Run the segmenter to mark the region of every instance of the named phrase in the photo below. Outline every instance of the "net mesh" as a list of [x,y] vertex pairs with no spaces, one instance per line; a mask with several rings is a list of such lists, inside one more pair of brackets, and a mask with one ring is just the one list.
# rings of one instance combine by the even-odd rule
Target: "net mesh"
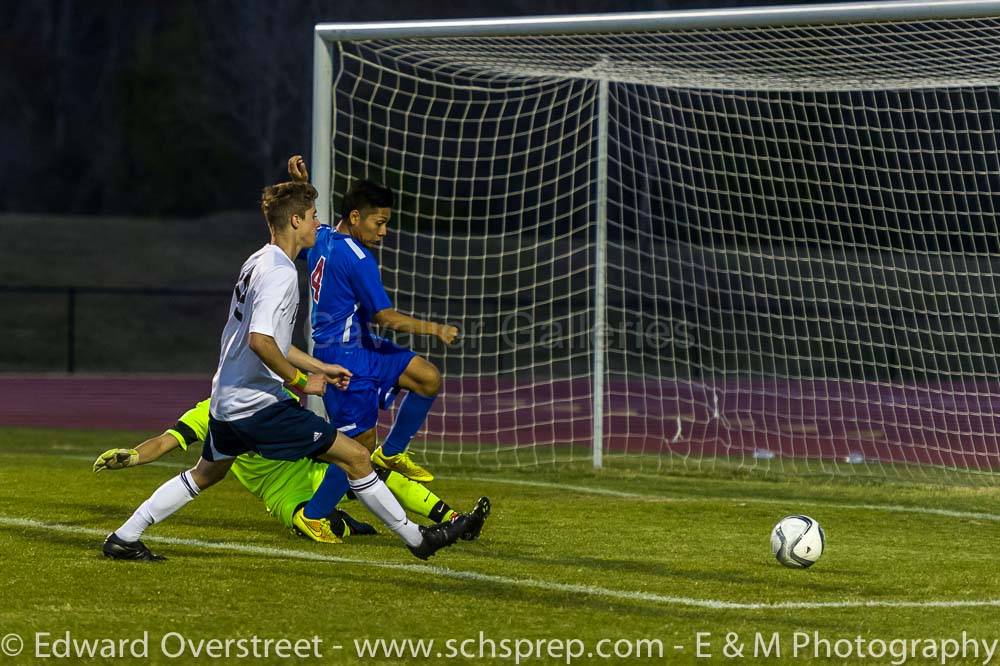
[[[996,275],[1000,267],[994,193],[1000,190],[996,121],[1000,98],[1000,27],[994,19],[562,36],[374,40],[336,43],[332,148],[334,212],[349,179],[369,176],[397,191],[392,236],[380,255],[383,277],[398,310],[462,327],[462,343],[448,348],[425,339],[397,339],[425,354],[445,372],[445,390],[415,447],[438,459],[504,466],[591,459],[595,328],[604,341],[603,447],[606,462],[654,469],[744,466],[784,471],[930,478],[943,469],[993,479],[1000,466]],[[597,248],[596,223],[606,213],[607,243]],[[601,81],[607,91],[607,123],[599,116]],[[595,313],[595,291],[603,287],[607,307]],[[597,152],[602,131],[607,135],[607,159]],[[597,199],[600,178],[605,178],[607,201]]]

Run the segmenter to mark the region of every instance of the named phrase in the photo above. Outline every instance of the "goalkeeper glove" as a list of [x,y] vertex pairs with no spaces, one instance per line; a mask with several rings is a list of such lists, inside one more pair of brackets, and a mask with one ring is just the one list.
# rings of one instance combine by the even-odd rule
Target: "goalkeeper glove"
[[110,449],[99,456],[93,466],[93,472],[99,472],[106,469],[120,469],[137,465],[139,458],[138,452],[134,449]]

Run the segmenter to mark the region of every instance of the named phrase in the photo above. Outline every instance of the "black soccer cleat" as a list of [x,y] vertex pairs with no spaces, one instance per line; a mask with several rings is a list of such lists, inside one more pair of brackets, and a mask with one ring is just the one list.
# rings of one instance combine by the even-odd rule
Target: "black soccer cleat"
[[460,514],[451,521],[429,526],[420,526],[419,529],[423,537],[421,544],[415,547],[408,547],[412,554],[422,560],[426,560],[438,551],[453,544],[459,539],[466,529],[469,516]]
[[484,496],[479,498],[471,512],[467,514],[466,529],[461,535],[461,539],[469,541],[474,540],[478,538],[485,522],[491,511],[491,503],[488,497]]
[[344,524],[350,536],[355,536],[378,535],[377,530],[370,524],[357,520],[344,511],[335,508],[330,517],[331,524],[335,520],[334,515]]
[[152,553],[142,541],[130,542],[122,541],[113,531],[106,539],[103,545],[102,552],[105,557],[118,560],[141,561],[162,561],[168,559],[163,556]]

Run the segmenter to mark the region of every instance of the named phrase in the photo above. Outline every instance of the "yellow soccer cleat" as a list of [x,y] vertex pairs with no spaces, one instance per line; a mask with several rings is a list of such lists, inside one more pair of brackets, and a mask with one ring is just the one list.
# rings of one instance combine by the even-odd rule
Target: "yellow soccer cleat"
[[414,481],[423,482],[433,481],[434,477],[429,471],[412,461],[408,452],[404,452],[391,456],[387,456],[383,455],[381,445],[371,454],[371,459],[374,464],[389,470],[394,471]]
[[304,516],[304,507],[301,507],[293,513],[292,522],[297,531],[302,535],[307,538],[317,542],[334,544],[343,542],[333,532],[329,521],[325,519],[309,519]]

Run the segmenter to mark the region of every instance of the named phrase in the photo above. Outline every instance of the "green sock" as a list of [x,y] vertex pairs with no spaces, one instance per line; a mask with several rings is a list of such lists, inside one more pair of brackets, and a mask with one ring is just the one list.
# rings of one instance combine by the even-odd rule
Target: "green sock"
[[421,483],[411,480],[396,472],[390,471],[384,477],[385,484],[397,499],[402,507],[406,510],[428,518],[435,522],[443,522],[451,519],[455,513],[447,504]]

